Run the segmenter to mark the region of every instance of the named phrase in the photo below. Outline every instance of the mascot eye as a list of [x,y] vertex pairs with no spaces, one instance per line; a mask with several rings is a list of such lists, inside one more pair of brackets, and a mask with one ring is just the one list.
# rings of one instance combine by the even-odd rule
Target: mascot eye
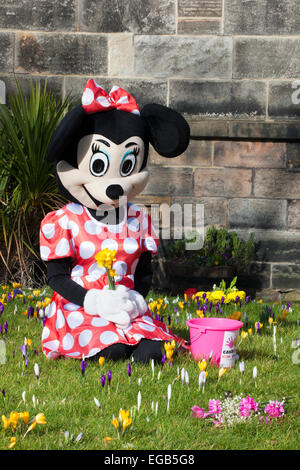
[[120,168],[120,172],[121,176],[128,176],[131,174],[135,167],[136,163],[136,156],[138,152],[134,151],[129,151],[131,152],[127,152],[123,157]]
[[93,175],[99,177],[99,176],[103,176],[106,172],[109,166],[109,158],[107,154],[100,151],[101,152],[97,151],[99,152],[94,153],[90,161],[90,170]]

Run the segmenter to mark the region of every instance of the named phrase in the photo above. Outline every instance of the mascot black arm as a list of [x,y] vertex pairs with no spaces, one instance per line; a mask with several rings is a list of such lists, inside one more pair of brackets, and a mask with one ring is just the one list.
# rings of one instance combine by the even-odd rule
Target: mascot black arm
[[[72,260],[71,258],[63,258],[65,259],[52,260],[47,262],[47,273],[48,283],[50,287],[68,301],[80,306],[83,306],[84,300],[87,290],[71,279],[70,275]],[[140,258],[135,273],[135,285],[134,289],[146,298],[151,286],[153,271],[152,273],[151,256],[152,256],[150,252],[144,252]]]

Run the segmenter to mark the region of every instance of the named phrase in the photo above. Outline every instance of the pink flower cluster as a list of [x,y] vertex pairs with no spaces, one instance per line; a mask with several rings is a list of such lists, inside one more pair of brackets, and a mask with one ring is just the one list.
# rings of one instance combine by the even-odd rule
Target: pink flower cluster
[[192,407],[193,417],[201,418],[203,419],[209,416],[214,418],[218,416],[215,416],[221,414],[222,410],[220,400],[211,399],[209,402],[208,408],[208,412],[205,412],[204,409],[197,406],[196,405]]
[[264,410],[265,413],[271,418],[277,418],[283,416],[284,412],[284,410],[283,403],[276,400],[277,401],[272,401],[270,400],[268,404],[266,406]]
[[251,411],[256,412],[257,412],[259,407],[259,403],[254,401],[254,399],[249,396],[246,397],[241,399],[240,406],[240,415],[247,418],[248,417],[250,416],[251,412]]

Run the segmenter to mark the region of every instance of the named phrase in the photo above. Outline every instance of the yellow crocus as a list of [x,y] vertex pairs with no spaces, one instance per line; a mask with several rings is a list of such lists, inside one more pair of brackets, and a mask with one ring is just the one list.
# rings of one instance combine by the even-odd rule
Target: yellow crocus
[[249,328],[248,331],[249,335],[253,334],[252,333],[252,328]]
[[10,413],[9,421],[10,421],[11,426],[13,430],[14,432],[16,428],[18,423],[19,417],[19,413],[15,411],[14,411]]
[[227,369],[222,367],[222,368],[219,369],[218,378],[219,379],[226,373]]
[[28,423],[29,419],[29,412],[27,411],[23,412],[20,412],[20,419],[22,419],[23,423],[26,425]]
[[4,430],[7,430],[9,428],[10,424],[10,420],[4,415],[2,415],[1,418],[3,422],[4,428]]
[[271,317],[268,318],[268,322],[271,326],[274,322],[274,319]]
[[11,437],[10,442],[9,446],[8,444],[8,449],[12,449],[16,444],[17,440],[16,441],[16,437]]
[[181,309],[185,308],[184,307],[184,302],[180,301],[178,301],[178,304]]
[[41,291],[37,289],[38,290],[33,290],[33,294],[36,298],[37,297],[40,295]]
[[203,310],[197,309],[196,312],[196,314],[199,316],[197,317],[204,318],[204,315]]
[[122,425],[123,427],[123,431],[124,431],[132,424],[132,420],[129,416],[127,419],[126,417],[123,421]]
[[114,417],[111,422],[115,429],[118,430],[119,426],[119,422],[117,418],[115,417]]
[[20,283],[14,282],[12,283],[13,289],[21,288],[20,287]]
[[245,339],[248,335],[250,333],[243,331],[242,330],[241,335],[242,339]]
[[98,361],[101,368],[104,364],[105,360],[105,358],[103,356],[101,356],[99,357],[99,361]]
[[34,418],[37,424],[39,424],[43,425],[47,423],[46,418],[44,414],[45,413],[40,413]]
[[206,370],[208,364],[206,360],[202,359],[204,360],[199,361],[198,364],[199,368],[201,372]]

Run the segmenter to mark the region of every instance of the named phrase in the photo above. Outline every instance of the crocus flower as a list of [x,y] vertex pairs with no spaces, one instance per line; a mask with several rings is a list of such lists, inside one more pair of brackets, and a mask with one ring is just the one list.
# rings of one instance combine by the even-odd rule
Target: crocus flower
[[81,369],[83,379],[85,375],[85,371],[87,366],[87,362],[85,361],[85,357],[83,356],[80,367]]
[[0,331],[1,337],[3,334],[3,328],[1,324],[0,325]]
[[99,400],[95,397],[94,396],[94,401],[96,405],[100,410],[101,408],[101,406]]
[[108,370],[107,379],[109,387],[110,387],[111,380],[112,374],[111,370]]
[[6,389],[2,389],[2,391],[1,391],[4,398],[6,397],[5,390]]
[[106,378],[105,373],[104,375],[103,373],[100,379],[100,381],[103,388],[105,386]]
[[247,303],[249,303],[250,300],[250,296],[246,296],[245,301]]
[[6,334],[7,334],[8,329],[8,325],[7,321],[5,321],[3,326]]
[[131,376],[131,367],[130,363],[128,363],[127,370],[127,372],[130,379]]
[[3,313],[4,309],[4,305],[0,303],[0,315]]
[[37,363],[35,363],[34,366],[34,371],[37,378],[38,381],[39,379],[39,367]]
[[102,355],[100,358],[99,356],[99,362],[98,360],[100,367],[102,367],[105,361],[105,359]]
[[162,365],[162,367],[165,363],[166,358],[166,354],[163,354],[162,357],[161,361]]

